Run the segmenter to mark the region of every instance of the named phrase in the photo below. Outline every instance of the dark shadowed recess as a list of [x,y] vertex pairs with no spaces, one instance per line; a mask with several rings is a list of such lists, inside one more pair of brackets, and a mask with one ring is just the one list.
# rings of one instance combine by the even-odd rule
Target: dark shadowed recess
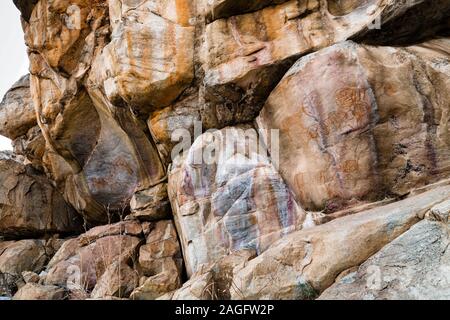
[[387,23],[380,29],[373,29],[366,33],[355,36],[353,40],[357,42],[362,42],[366,44],[373,45],[405,46],[417,44],[430,39],[445,36],[450,34],[450,0],[436,0],[434,1],[427,1],[406,11],[402,16]]
[[15,5],[20,11],[24,20],[25,20],[28,22],[30,18],[34,7],[37,3],[40,0],[13,0],[13,1]]

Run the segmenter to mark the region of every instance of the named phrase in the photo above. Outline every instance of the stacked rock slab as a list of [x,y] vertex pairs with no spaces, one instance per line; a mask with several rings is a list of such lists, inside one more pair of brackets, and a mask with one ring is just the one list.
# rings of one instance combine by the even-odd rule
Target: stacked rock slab
[[68,288],[70,299],[89,298],[101,299],[110,297],[125,298],[142,299],[142,297],[150,297],[154,299],[166,293],[177,289],[181,284],[182,263],[179,243],[172,222],[168,221],[161,221],[155,224],[149,223],[141,224],[137,221],[131,220],[94,228],[76,238],[71,239],[66,241],[48,264],[41,281],[46,285],[58,286]]

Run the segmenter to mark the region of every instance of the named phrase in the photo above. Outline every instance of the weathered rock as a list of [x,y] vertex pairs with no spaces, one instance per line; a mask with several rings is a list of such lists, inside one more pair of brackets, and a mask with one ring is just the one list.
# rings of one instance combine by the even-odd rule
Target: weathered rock
[[[178,143],[182,142],[180,134],[187,132],[191,135],[189,141],[185,142],[191,144],[195,135],[195,125],[201,123],[205,124],[206,121],[203,119],[202,112],[199,108],[200,103],[198,93],[192,93],[181,99],[171,106],[155,112],[151,116],[148,120],[148,125],[158,149],[159,152],[165,164],[168,164],[172,162],[172,150]],[[196,129],[200,131],[198,134],[202,133],[202,129]],[[212,124],[210,128],[215,127]]]
[[130,202],[130,207],[132,212],[132,216],[142,221],[152,221],[170,218],[171,212],[171,208],[170,203],[168,197],[167,187],[167,183],[162,183],[149,189],[139,191],[134,194]]
[[[43,0],[36,5],[29,23],[25,23],[25,35],[27,43],[32,52],[30,56],[31,68],[31,90],[38,118],[38,123],[47,144],[43,164],[46,170],[64,194],[65,199],[73,205],[92,224],[108,223],[108,215],[120,215],[125,211],[134,192],[148,188],[159,183],[165,176],[164,168],[144,122],[133,115],[128,108],[116,107],[105,96],[95,79],[99,71],[105,69],[104,62],[100,56],[109,38],[110,23],[107,2],[64,1],[56,3]],[[100,64],[93,62],[97,58]]]
[[156,300],[211,300],[211,295],[209,290],[208,290],[213,282],[213,273],[209,272],[201,272],[197,271],[188,281],[183,284],[183,287],[175,291],[167,293],[157,298]]
[[206,11],[207,21],[210,22],[219,19],[241,14],[248,12],[256,11],[267,6],[272,5],[280,4],[289,0],[256,0],[252,1],[240,0],[208,0],[204,5]]
[[448,223],[450,222],[449,218],[450,214],[450,200],[447,200],[435,206],[430,210],[430,214],[431,218],[444,223]]
[[[161,272],[165,269],[169,269],[164,267],[165,264],[171,264],[170,269],[179,270],[177,273],[179,277],[182,270],[182,260],[181,251],[175,227],[171,221],[160,221],[156,223],[154,228],[147,237],[146,244],[140,247],[139,258],[139,264],[144,275],[147,276],[151,276]],[[175,269],[171,267],[175,265]]]
[[44,0],[40,0],[35,6],[28,22],[24,23],[25,36],[25,40],[28,47],[34,51],[30,56],[30,73],[35,76],[38,75],[35,58],[38,54],[44,57],[50,68],[61,68],[58,70],[47,70],[48,75],[54,72],[60,72],[65,73],[67,81],[69,74],[78,78],[88,67],[94,50],[99,43],[92,31],[98,31],[107,21],[107,5],[106,1],[62,0],[63,1]]
[[[408,17],[416,20],[415,13],[419,5],[429,26],[448,17],[450,9],[448,1],[430,4],[430,1],[415,1],[405,2],[369,0],[361,2],[352,0],[338,1],[298,1],[292,0],[254,12],[217,20],[207,25],[205,32],[203,46],[200,57],[205,74],[204,83],[204,95],[207,102],[225,111],[230,110],[234,115],[233,121],[251,121],[258,113],[268,95],[295,60],[308,53],[354,37],[370,36],[369,31],[380,27],[383,31],[384,41],[396,38],[398,25],[385,30],[388,23],[399,19],[403,25],[401,37],[414,35],[416,40],[420,35],[417,29],[407,27]],[[238,4],[234,1],[214,1],[213,6],[219,2],[231,5]],[[239,7],[243,12],[247,11],[245,7]],[[257,5],[263,1],[250,2]],[[411,13],[405,18],[406,12]]]
[[188,152],[175,163],[169,177],[169,193],[182,245],[187,272],[190,276],[203,264],[209,263],[236,250],[245,249],[255,249],[259,254],[276,240],[300,227],[305,217],[304,213],[297,205],[289,190],[272,165],[262,145],[258,151],[258,134],[252,127],[244,126],[239,128],[228,128],[199,136]]
[[139,256],[139,266],[143,277],[143,283],[131,294],[130,298],[137,300],[153,300],[167,293],[175,290],[181,286],[181,276],[183,263],[180,246],[175,228],[171,221],[158,221],[151,232],[147,237],[146,244],[140,247]]
[[22,17],[25,21],[28,21],[32,13],[34,7],[39,0],[13,0],[13,1],[17,8],[21,11]]
[[35,171],[32,167],[23,165],[23,164],[3,153],[0,157],[0,194],[0,235],[12,238],[22,238],[54,233],[69,233],[76,232],[81,230],[81,222],[73,208],[66,203],[62,196],[52,185],[50,181],[41,173]]
[[29,75],[26,75],[16,82],[6,94],[0,104],[0,134],[11,139],[15,139],[22,135],[26,134],[28,130],[37,125],[35,112],[33,104],[31,100],[30,91],[30,82]]
[[66,293],[64,289],[59,287],[55,286],[42,285],[34,283],[28,283],[24,286],[14,295],[13,300],[62,300],[66,298]]
[[[89,235],[67,241],[55,255],[48,265],[47,269],[48,273],[45,277],[44,284],[63,286],[66,287],[72,291],[91,292],[102,277],[108,270],[108,274],[106,277],[111,279],[113,270],[108,269],[113,263],[118,263],[119,265],[132,263],[135,258],[137,248],[142,239],[133,235],[115,234],[119,230],[126,230],[126,228],[122,229],[123,225],[111,225],[111,231],[105,230],[101,227]],[[99,292],[105,292],[108,288],[98,289]]]
[[209,265],[203,265],[188,281],[184,283],[183,287],[175,291],[160,297],[159,300],[226,300],[230,299],[230,289],[236,286],[233,282],[233,274],[244,267],[249,260],[254,258],[257,252],[253,250],[240,250],[221,258],[216,262]]
[[98,58],[100,66],[94,72],[98,72],[96,81],[102,86],[108,98],[113,104],[120,105],[128,104],[134,108],[137,113],[147,114],[153,110],[167,106],[172,103],[193,80],[194,72],[193,64],[194,30],[189,21],[194,15],[191,2],[174,0],[164,1],[141,1],[137,7],[132,1],[116,0],[109,0],[109,8],[112,30],[112,39]]
[[[76,254],[76,252],[79,247],[79,243],[78,238],[70,238],[72,239],[67,239],[61,246],[48,263],[47,265],[47,269],[51,269],[52,268],[59,263],[63,261],[68,259]],[[49,272],[45,272],[45,276],[47,276]]]
[[138,284],[138,273],[127,265],[123,263],[113,262],[107,269],[100,278],[97,283],[91,294],[91,298],[96,298],[94,299],[109,297],[116,297],[118,298],[129,297],[132,292]]
[[351,268],[359,265],[418,222],[433,205],[441,202],[450,196],[450,186],[445,186],[392,204],[338,219],[329,223],[305,230],[298,231],[282,239],[261,255],[247,263],[245,267],[234,273],[233,282],[237,285],[231,289],[231,299],[313,299],[331,285],[340,273]]
[[371,300],[375,299],[402,300],[446,300],[450,298],[450,256],[448,226],[443,223],[424,220],[415,225],[411,229],[387,245],[380,251],[363,263],[356,272],[352,272],[323,292],[319,299],[337,299],[341,300],[358,299]]
[[26,159],[25,163],[28,164],[29,163],[36,169],[43,172],[43,167],[42,163],[45,152],[45,140],[40,129],[37,125],[29,129],[27,133],[13,140],[13,149],[15,154],[24,156]]
[[0,242],[0,295],[6,294],[11,296],[17,289],[17,282],[22,280],[22,273],[26,271],[39,272],[43,269],[48,261],[55,252],[55,249],[52,242],[47,243],[42,240],[23,240],[19,241]]
[[104,298],[110,297],[125,298],[131,297],[135,299],[154,299],[181,286],[181,278],[183,261],[175,227],[171,221],[161,221],[154,223],[146,223],[140,224],[136,221],[130,220],[111,225],[95,227],[77,238],[71,239],[65,242],[47,265],[47,274],[41,277],[44,284],[66,287],[69,292],[69,299]]
[[172,269],[167,269],[153,276],[146,278],[145,282],[140,286],[134,290],[130,296],[130,299],[137,300],[154,300],[169,292],[173,291],[180,287],[181,284],[177,269],[171,268]]
[[401,48],[360,46],[349,41],[323,50],[301,59],[293,66],[270,96],[258,120],[260,129],[280,129],[280,172],[302,205],[307,209],[320,209],[335,210],[351,199],[374,201],[391,194],[403,196],[413,188],[435,182],[450,175],[449,166],[450,135],[448,130],[449,112],[447,87],[450,83],[450,43],[448,39],[439,39],[417,46]]

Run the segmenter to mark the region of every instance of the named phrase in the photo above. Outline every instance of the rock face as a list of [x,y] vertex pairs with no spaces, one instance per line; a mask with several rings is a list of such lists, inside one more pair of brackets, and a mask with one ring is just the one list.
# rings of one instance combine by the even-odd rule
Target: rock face
[[29,240],[22,240],[20,241],[9,241],[0,243],[0,295],[10,295],[21,285],[22,277],[22,273],[26,271],[41,272],[50,258],[59,247],[59,241]]
[[29,88],[29,75],[27,75],[18,80],[5,95],[0,105],[0,134],[11,139],[15,139],[22,135],[26,134],[28,130],[37,125],[34,106],[31,100]]
[[[102,89],[99,74],[106,69],[102,64],[108,58],[100,56],[101,51],[106,54],[106,42],[109,37],[110,18],[118,18],[108,14],[108,4],[104,1],[67,1],[55,3],[41,0],[35,7],[29,23],[25,25],[25,37],[28,45],[34,52],[30,54],[31,70],[31,90],[40,128],[47,144],[44,160],[44,166],[64,194],[66,200],[82,213],[87,221],[93,224],[106,223],[108,214],[120,214],[127,206],[134,192],[156,185],[165,175],[164,170],[145,123],[123,106],[114,106]],[[111,0],[111,14],[115,12]],[[66,12],[68,16],[66,20],[61,12]],[[79,130],[82,122],[84,130]]]
[[[219,19],[207,25],[201,55],[205,76],[204,80],[206,100],[220,108],[233,106],[240,120],[248,121],[253,119],[258,113],[267,96],[287,70],[298,57],[341,41],[364,35],[375,29],[391,29],[387,26],[389,22],[398,18],[410,10],[415,12],[418,6],[426,3],[430,8],[430,1],[415,1],[398,4],[394,1],[380,2],[376,0],[358,1],[351,0],[339,1],[294,1],[260,1],[252,2],[255,6],[272,5],[253,13],[235,15],[226,19]],[[450,4],[446,1],[441,1],[429,15],[437,20],[436,11],[449,12]],[[219,2],[224,6],[238,5],[235,1],[214,1],[213,12],[220,7]],[[384,40],[395,37],[396,33],[384,32]],[[407,29],[402,36],[407,37],[411,29]],[[408,20],[408,16],[401,19],[403,24]],[[240,12],[248,10],[244,7]]]
[[361,265],[358,270],[345,276],[329,288],[321,295],[320,299],[374,299],[405,300],[422,299],[430,300],[443,299],[448,300],[450,296],[450,280],[449,275],[450,261],[448,225],[438,222],[425,220],[415,225],[407,232],[388,245]]
[[24,286],[14,295],[13,300],[63,300],[65,297],[65,290],[56,286],[47,286],[36,284],[31,284],[31,283]]
[[156,223],[140,223],[135,220],[129,220],[110,225],[100,226],[92,229],[78,237],[66,241],[56,253],[47,265],[45,273],[41,280],[45,285],[58,286],[67,289],[69,299],[92,298],[96,299],[113,297],[122,298],[144,299],[154,299],[181,286],[181,275],[183,263],[181,256],[180,247],[175,229],[171,221],[160,221]]
[[197,139],[184,157],[174,163],[169,179],[170,197],[183,246],[187,271],[189,275],[198,270],[199,266],[213,261],[220,257],[241,249],[253,249],[260,253],[281,237],[301,227],[306,215],[301,208],[297,206],[292,194],[274,168],[264,148],[258,150],[259,139],[256,130],[247,126],[235,128],[227,128],[211,133],[206,133]]
[[[287,150],[280,153],[280,172],[303,206],[309,209],[319,209],[339,207],[343,201],[354,199],[372,201],[393,194],[400,196],[408,193],[412,188],[435,182],[450,175],[449,166],[450,137],[448,127],[449,120],[447,88],[450,83],[450,68],[438,61],[448,61],[450,57],[450,42],[445,38],[406,48],[375,47],[359,46],[350,42],[337,45],[301,59],[293,66],[270,96],[258,120],[261,128],[280,128],[280,150]],[[321,81],[326,76],[327,82]]]
[[26,236],[30,237],[56,233],[68,234],[81,231],[81,220],[72,207],[67,204],[45,175],[34,170],[31,166],[27,166],[12,158],[5,153],[0,153],[0,180],[2,183],[0,186],[0,236],[11,238],[20,238]]
[[180,245],[178,241],[177,234],[175,227],[171,221],[159,221],[155,226],[151,233],[146,237],[146,244],[140,247],[139,256],[139,267],[144,276],[140,279],[141,285],[131,294],[131,298],[137,300],[153,300],[169,292],[173,291],[181,286],[181,278],[183,262]]
[[375,0],[30,0],[12,0],[20,11],[30,63],[30,74],[20,79],[0,102],[0,134],[13,139],[14,153],[0,153],[0,298],[60,300],[65,299],[344,299],[448,299],[448,234],[450,185],[450,0],[379,1]]
[[[96,80],[103,88],[109,101],[116,105],[132,105],[136,113],[147,114],[155,109],[167,106],[173,102],[191,82],[194,76],[193,60],[194,50],[194,29],[189,20],[194,17],[192,1],[155,1],[151,0],[141,1],[137,7],[133,1],[115,0],[109,2],[109,9],[112,32],[111,36],[112,40],[104,49],[102,53],[94,63],[99,73]],[[110,62],[105,65],[104,61]]]
[[413,198],[339,219],[324,225],[303,231],[299,231],[281,240],[264,253],[251,261],[232,278],[237,287],[231,291],[231,296],[237,299],[243,298],[250,299],[311,299],[331,285],[340,273],[360,264],[411,227],[435,204],[441,202],[449,197],[450,187],[443,187]]

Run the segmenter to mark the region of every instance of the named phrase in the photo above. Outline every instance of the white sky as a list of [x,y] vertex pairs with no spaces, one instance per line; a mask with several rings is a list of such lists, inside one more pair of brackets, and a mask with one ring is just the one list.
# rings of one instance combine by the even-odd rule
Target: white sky
[[[20,13],[14,5],[12,0],[0,0],[0,101],[8,89],[22,76],[28,73],[28,58],[26,52],[26,47],[24,43],[23,34],[20,19]],[[1,136],[0,137],[0,150],[11,149],[11,144],[9,140]]]

